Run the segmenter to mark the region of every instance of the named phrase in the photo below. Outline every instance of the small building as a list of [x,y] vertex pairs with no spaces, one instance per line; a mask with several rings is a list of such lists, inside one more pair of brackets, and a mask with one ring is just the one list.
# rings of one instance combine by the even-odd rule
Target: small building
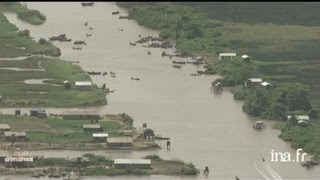
[[34,109],[30,110],[30,116],[38,117],[42,118],[46,118],[47,116],[46,111],[44,110],[39,110]]
[[[296,117],[298,123],[301,124],[308,124],[308,123],[310,119],[308,115],[298,115],[294,116]],[[291,115],[288,115],[287,118],[287,120],[291,119]]]
[[75,84],[76,89],[81,90],[90,90],[92,87],[92,82],[90,81],[76,81]]
[[8,141],[26,141],[27,139],[27,137],[26,132],[17,132],[9,131],[5,131],[4,134],[5,140]]
[[245,82],[245,87],[250,87],[257,86],[262,85],[260,84],[264,81],[260,78],[250,78],[246,81]]
[[106,142],[108,137],[109,137],[107,133],[96,133],[92,134],[92,135],[94,143],[95,142]]
[[231,60],[235,58],[236,57],[236,53],[220,53],[219,56],[219,60],[230,59]]
[[10,131],[10,125],[6,124],[0,124],[0,134],[4,134],[4,132],[9,131]]
[[149,159],[115,159],[114,162],[114,167],[120,169],[136,168],[139,169],[151,169],[151,160]]
[[64,120],[96,120],[100,119],[100,114],[96,111],[64,111],[62,114]]
[[251,57],[247,55],[242,55],[241,57],[243,61],[248,62],[250,62]]
[[15,110],[15,114],[16,116],[20,116],[21,114],[21,110]]
[[63,83],[65,87],[65,89],[71,89],[71,83],[67,80],[66,79]]
[[34,160],[35,159],[31,156],[15,156],[11,157],[5,157],[4,160],[5,166],[11,168],[9,167],[23,168],[27,167],[31,167]]
[[131,137],[108,137],[107,140],[107,145],[112,148],[131,148],[133,145],[133,138]]
[[83,129],[84,131],[93,132],[99,132],[103,131],[102,126],[101,128],[100,124],[83,124]]

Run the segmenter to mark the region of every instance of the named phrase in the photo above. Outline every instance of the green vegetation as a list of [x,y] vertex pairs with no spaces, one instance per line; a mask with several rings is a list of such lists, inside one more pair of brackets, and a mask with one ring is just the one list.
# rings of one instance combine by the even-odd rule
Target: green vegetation
[[117,4],[128,9],[131,17],[133,18],[141,25],[160,30],[160,37],[171,40],[175,40],[177,49],[182,52],[187,53],[212,53],[216,51],[225,45],[220,37],[221,37],[221,32],[216,29],[222,24],[207,18],[201,13],[197,12],[190,8],[179,6],[169,3],[149,3],[145,2],[141,3],[132,3],[118,2]]
[[296,149],[299,148],[303,148],[303,150],[309,153],[315,154],[315,156],[319,156],[320,154],[320,123],[318,122],[312,122],[312,124],[306,127],[302,127],[288,123],[285,123],[278,127],[277,128],[281,130],[281,135],[280,133],[279,137],[286,141],[290,142],[292,147]]
[[34,41],[32,39],[29,35],[29,34],[28,30],[24,30],[20,31],[17,32],[18,28],[14,25],[9,22],[4,15],[0,12],[0,27],[1,25],[0,32],[0,57],[4,58],[8,57],[9,58],[13,57],[28,56],[33,54],[37,54],[53,56],[60,56],[61,54],[60,49],[54,46],[51,42],[47,41],[46,42],[41,44]]
[[[4,69],[0,69],[0,81],[2,85],[0,88],[0,93],[2,96],[2,101],[0,101],[0,106],[5,107],[47,106],[56,107],[67,107],[82,106],[106,104],[106,97],[102,90],[95,86],[91,90],[83,91],[76,90],[74,86],[74,81],[90,81],[90,77],[78,66],[58,59],[50,59],[35,57],[24,60],[0,60],[0,68],[20,68],[24,69],[29,68],[41,70],[43,67],[44,71],[19,71]],[[42,84],[25,84],[24,81],[29,79],[48,79]],[[64,89],[63,81],[68,80],[72,85],[71,89]]]
[[34,25],[40,25],[44,23],[46,21],[46,17],[41,13],[37,10],[29,9],[28,8],[26,5],[19,2],[0,2],[0,11],[12,12],[15,13],[20,20],[27,22]]
[[143,158],[147,159],[151,159],[153,170],[153,174],[157,174],[176,175],[197,175],[199,172],[199,170],[195,168],[195,166],[191,163],[186,163],[182,161],[178,160],[165,160],[161,159],[158,155],[150,155]]
[[[126,3],[122,2],[117,5],[127,8],[130,16],[142,25],[159,30],[161,37],[176,41],[177,50],[189,54],[198,54],[207,57],[208,67],[223,77],[211,83],[213,84],[219,81],[225,86],[234,86],[234,99],[244,100],[243,110],[251,115],[267,118],[284,120],[289,113],[309,114],[312,119],[319,119],[320,101],[320,64],[318,58],[320,54],[318,48],[320,41],[320,23],[319,18],[315,18],[319,7],[319,3],[274,3],[266,2],[260,3],[250,2],[246,3],[228,2],[200,2],[158,3]],[[295,148],[302,146],[306,148],[309,152],[318,153],[320,148],[318,139],[320,130],[320,126],[316,123],[312,123],[309,127],[290,127],[282,128],[282,138],[291,142]],[[273,84],[271,88],[250,88],[246,89],[240,86],[250,77],[257,77]],[[252,58],[249,63],[237,58],[231,61],[217,61],[218,52],[235,52],[239,55],[246,54]]]
[[[25,131],[30,142],[55,143],[87,143],[92,142],[92,133],[83,131],[82,124],[89,124],[92,122],[89,120],[64,120],[57,118],[50,117],[46,119],[36,118],[37,117],[22,116],[4,115],[0,115],[0,123],[9,124],[12,130],[21,131]],[[103,128],[104,132],[107,132],[111,136],[119,136],[118,131],[123,128],[122,124],[116,120],[107,118],[99,121],[99,125]],[[1,139],[2,141],[5,139]]]

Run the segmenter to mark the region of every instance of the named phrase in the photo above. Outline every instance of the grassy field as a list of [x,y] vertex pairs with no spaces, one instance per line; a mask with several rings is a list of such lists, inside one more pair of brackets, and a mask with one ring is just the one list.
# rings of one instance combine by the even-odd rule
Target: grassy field
[[[27,135],[31,142],[40,142],[63,143],[87,143],[92,141],[92,133],[83,131],[82,124],[91,124],[90,120],[64,120],[57,118],[50,117],[47,119],[42,119],[34,117],[27,116],[23,116],[1,115],[0,122],[2,124],[9,124],[13,131],[26,131]],[[114,119],[105,118],[99,122],[105,133],[106,132],[111,136],[119,136],[118,131],[125,127],[122,123]],[[65,133],[69,133],[68,137],[63,136]],[[117,119],[122,117],[114,116]]]
[[[0,68],[42,69],[45,71],[18,71],[11,69],[0,69],[0,80],[1,84],[0,89],[0,94],[3,100],[0,103],[0,107],[17,107],[36,106],[69,107],[78,106],[99,105],[106,104],[106,98],[104,92],[95,86],[91,91],[78,91],[73,88],[66,90],[63,85],[63,81],[67,80],[74,84],[75,81],[90,81],[90,78],[80,67],[58,59],[49,59],[41,57],[32,57],[26,60],[0,60]],[[41,55],[60,56],[60,52],[59,48],[55,47],[51,42],[45,41],[41,43],[33,41],[26,30],[17,32],[17,27],[9,22],[4,15],[0,12],[0,58],[8,58],[32,55]],[[24,81],[30,79],[49,79],[44,81],[45,84],[25,84]]]
[[27,56],[33,54],[42,54],[52,56],[60,56],[61,54],[60,49],[53,45],[51,42],[47,41],[45,43],[41,44],[32,40],[28,33],[22,33],[17,32],[18,28],[14,25],[9,22],[4,15],[0,11],[0,27],[1,25],[0,32],[0,57],[3,58],[8,57],[12,57]]
[[26,5],[19,2],[1,2],[0,5],[0,11],[7,12],[11,12],[15,13],[20,20],[27,22],[34,25],[39,25],[43,24],[46,20],[46,17],[41,13],[37,10],[32,9],[28,9],[28,8]]
[[[0,87],[0,93],[3,99],[0,103],[0,106],[5,107],[15,107],[38,106],[65,107],[82,106],[106,104],[106,97],[102,90],[95,86],[90,91],[80,91],[75,89],[74,86],[70,89],[65,89],[62,81],[67,80],[74,84],[75,81],[90,81],[90,77],[78,66],[58,59],[49,59],[34,57],[24,60],[4,60],[0,61],[0,68],[11,67],[26,69],[26,68],[37,69],[43,68],[45,71],[19,71],[4,69],[0,69],[0,81],[2,85]],[[43,82],[47,84],[25,84],[24,81],[29,79],[50,79]]]

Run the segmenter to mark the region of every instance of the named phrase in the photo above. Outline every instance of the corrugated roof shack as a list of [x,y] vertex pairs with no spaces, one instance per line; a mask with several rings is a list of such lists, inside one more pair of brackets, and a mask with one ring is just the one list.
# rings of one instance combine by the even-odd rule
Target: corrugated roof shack
[[38,110],[32,109],[34,110],[30,110],[30,116],[33,116],[41,118],[47,118],[47,115],[45,110]]
[[139,169],[151,169],[151,160],[149,159],[115,159],[114,162],[114,167],[120,169],[134,168]]
[[6,167],[9,168],[14,167],[16,168],[20,168],[31,167],[34,160],[34,158],[29,156],[15,156],[11,157],[5,157],[4,162]]
[[91,90],[92,88],[92,82],[88,81],[76,81],[75,84],[76,89],[79,90]]
[[101,124],[83,124],[83,130],[89,132],[102,132],[103,130],[103,128],[99,125]]
[[8,141],[26,141],[27,139],[27,137],[26,132],[19,132],[5,131],[4,134],[5,140]]
[[108,137],[108,134],[106,133],[95,133],[91,136],[93,137],[93,142],[97,142],[95,143],[100,142],[106,142]]
[[247,89],[247,87],[251,87],[260,86],[263,81],[261,78],[249,78],[247,81],[246,80],[244,85]]
[[0,124],[0,134],[2,135],[5,133],[3,132],[10,131],[10,126],[7,124]]
[[131,148],[133,145],[133,138],[131,137],[109,137],[111,138],[107,138],[107,145],[111,148]]
[[62,114],[64,120],[99,120],[100,118],[100,114],[96,111],[64,111]]

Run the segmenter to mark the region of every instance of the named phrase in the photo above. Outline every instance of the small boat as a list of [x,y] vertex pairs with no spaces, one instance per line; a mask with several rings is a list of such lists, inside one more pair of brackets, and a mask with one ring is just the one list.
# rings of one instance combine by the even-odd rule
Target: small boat
[[155,138],[157,140],[170,140],[170,138],[168,137],[163,137],[160,135],[156,135]]
[[108,74],[108,72],[103,72],[102,76],[103,75],[104,76]]
[[132,19],[128,16],[119,16],[119,19]]
[[314,157],[310,157],[310,158],[306,160],[306,161],[301,163],[302,166],[309,167],[316,165],[320,164],[319,163],[317,160],[316,161]]
[[89,71],[86,72],[90,75],[101,75],[101,72],[99,72],[91,71],[92,72]]
[[115,72],[110,72],[111,77],[114,78],[115,78]]
[[86,2],[88,3],[82,2],[84,3],[81,3],[83,7],[88,6],[93,6],[94,4],[94,2]]
[[73,41],[65,36],[67,35],[65,34],[61,34],[58,36],[53,36],[48,39],[51,41],[59,41],[63,42],[64,41],[68,42]]
[[135,80],[139,81],[141,79],[139,78],[131,77],[131,80]]
[[89,26],[89,29],[92,30],[93,30],[93,27]]
[[78,40],[79,41],[75,41],[74,44],[74,45],[78,44],[79,45],[84,44],[82,45],[86,45],[88,44],[84,41]]
[[93,35],[91,34],[86,33],[86,37],[89,37]]
[[85,22],[84,25],[87,26],[88,26],[88,22]]
[[181,68],[183,66],[179,65],[176,65],[176,64],[172,66],[175,68]]
[[136,43],[129,42],[130,45],[132,46],[136,46]]
[[192,73],[194,74],[191,74],[191,76],[201,76],[201,74],[196,73]]
[[149,50],[147,51],[148,55],[151,55],[151,52]]
[[173,61],[174,64],[186,64],[186,62],[180,61]]
[[80,47],[73,47],[73,50],[82,50],[82,48]]
[[120,14],[120,11],[114,11],[116,12],[112,12],[112,15]]
[[265,126],[263,122],[264,121],[256,121],[254,125],[253,126],[254,129],[261,129],[265,128]]
[[121,28],[119,28],[119,31],[123,31],[123,29]]

